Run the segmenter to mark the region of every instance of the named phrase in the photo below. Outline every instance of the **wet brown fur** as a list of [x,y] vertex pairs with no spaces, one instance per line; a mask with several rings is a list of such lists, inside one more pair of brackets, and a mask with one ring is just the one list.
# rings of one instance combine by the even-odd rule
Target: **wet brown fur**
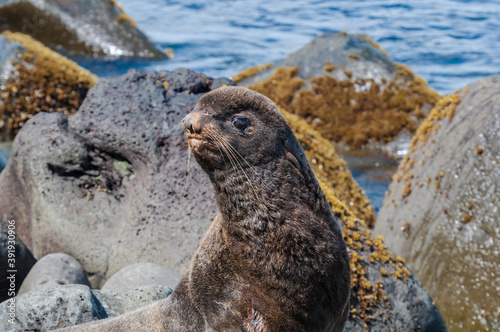
[[[167,329],[174,331],[342,331],[347,318],[350,284],[349,261],[337,220],[333,215],[303,152],[288,125],[274,104],[267,98],[255,92],[239,87],[228,87],[215,90],[202,97],[193,111],[182,122],[188,134],[190,146],[197,161],[209,176],[214,186],[219,212],[204,238],[194,258],[190,269],[168,300],[165,310]],[[248,119],[251,126],[244,132],[234,127],[232,121],[236,117]]]

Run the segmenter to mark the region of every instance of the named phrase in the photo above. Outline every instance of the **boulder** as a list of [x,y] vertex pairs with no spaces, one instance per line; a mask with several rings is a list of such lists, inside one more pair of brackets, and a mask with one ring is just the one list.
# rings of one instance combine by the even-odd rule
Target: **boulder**
[[180,280],[179,275],[166,267],[157,264],[145,262],[147,263],[138,263],[127,266],[117,272],[107,280],[101,289],[103,291],[109,291],[115,293],[122,293],[133,290],[142,286],[155,285],[169,287],[173,289],[176,287]]
[[481,80],[456,93],[441,100],[421,125],[412,141],[409,154],[400,165],[384,201],[374,232],[384,235],[389,246],[407,260],[408,264],[437,303],[451,331],[473,330],[478,331],[500,330],[500,319],[499,314],[500,300],[498,287],[500,283],[498,245],[500,238],[500,80],[495,77]]
[[193,160],[189,163],[187,141],[179,122],[194,106],[202,94],[224,84],[233,84],[227,79],[212,79],[185,69],[172,72],[156,73],[131,72],[119,78],[100,80],[92,89],[78,112],[70,118],[61,113],[41,113],[28,121],[14,141],[12,154],[6,169],[0,175],[0,208],[0,212],[18,218],[18,235],[38,258],[56,252],[64,252],[78,260],[88,274],[92,288],[100,288],[107,279],[123,267],[142,261],[146,254],[149,261],[168,267],[180,274],[186,271],[195,250],[217,211],[208,177]]
[[2,215],[0,212],[0,265],[2,268],[0,271],[0,303],[15,296],[19,290],[20,286],[32,267],[37,261],[16,234],[17,231],[15,219],[10,219],[2,220]]
[[250,68],[234,76],[235,82],[264,94],[288,111],[297,114],[306,119],[309,124],[326,138],[334,142],[352,148],[359,148],[366,145],[375,146],[383,145],[396,139],[404,140],[408,133],[414,132],[420,122],[440,96],[428,87],[426,82],[403,65],[395,63],[380,46],[364,35],[351,35],[343,34],[326,34],[318,37],[298,51],[277,63]]
[[155,302],[166,298],[172,293],[172,289],[168,287],[152,285],[139,288],[133,291],[117,294],[110,292],[95,290],[90,290],[86,285],[66,285],[54,287],[38,289],[6,301],[0,304],[0,331],[24,331],[28,330],[43,331],[57,329],[87,323],[97,319],[110,318],[147,306]]
[[358,331],[362,330],[373,331],[413,331],[447,331],[445,323],[434,302],[427,292],[406,265],[403,258],[394,254],[387,246],[381,236],[374,237],[364,223],[360,220],[344,205],[334,196],[332,191],[320,182],[334,213],[342,218],[344,226],[343,231],[343,237],[350,252],[351,280],[351,306],[349,318],[344,331]]
[[165,311],[168,299],[166,300],[158,301],[149,305],[140,308],[136,310],[120,316],[91,322],[84,324],[65,328],[57,331],[64,332],[90,332],[99,331],[120,332],[124,331],[145,332],[155,331],[156,332],[173,332],[168,327],[168,321],[165,316]]
[[40,289],[27,293],[6,301],[0,304],[0,330],[5,331],[24,331],[28,330],[43,331],[51,330],[88,322],[92,320],[105,317],[105,313],[101,305],[98,303],[88,287],[83,285],[66,285],[55,288]]
[[0,5],[0,31],[8,30],[29,35],[55,50],[73,56],[123,57],[130,58],[163,59],[167,57],[165,53],[155,48],[144,34],[138,30],[137,24],[123,10],[121,5],[117,5],[115,0],[92,0],[82,1],[60,0],[1,0]]
[[72,257],[63,253],[57,253],[55,254],[49,254],[40,259],[32,268],[24,280],[19,290],[18,295],[32,291],[36,289],[55,287],[61,285],[78,284],[90,286],[86,273],[78,262]]
[[142,307],[148,306],[153,303],[166,298],[172,293],[172,288],[160,285],[148,285],[146,286],[142,286],[129,291],[118,293],[102,290],[92,290],[92,292],[104,309],[108,318],[119,316]]
[[67,115],[74,114],[84,99],[89,88],[97,81],[97,77],[70,60],[53,51],[26,35],[19,33],[4,32],[0,36],[0,128],[0,141],[11,140],[28,119],[40,112],[61,112]]

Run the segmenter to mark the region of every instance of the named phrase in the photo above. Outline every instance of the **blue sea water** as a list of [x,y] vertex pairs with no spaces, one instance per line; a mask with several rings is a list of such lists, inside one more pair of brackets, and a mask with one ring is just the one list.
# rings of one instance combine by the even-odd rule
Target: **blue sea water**
[[[155,45],[162,49],[171,48],[175,53],[175,57],[160,61],[114,61],[80,60],[81,64],[100,76],[110,76],[124,73],[130,68],[149,70],[170,70],[180,67],[187,67],[214,77],[231,76],[251,66],[276,61],[301,48],[319,34],[343,31],[366,34],[381,45],[395,61],[403,63],[427,80],[430,86],[445,95],[480,78],[500,74],[500,0],[471,1],[467,0],[419,0],[402,2],[375,0],[326,1],[310,0],[297,1],[289,0],[199,0],[120,0],[124,9],[137,23]],[[351,166],[356,162],[350,162],[349,166],[355,178],[364,189],[378,212],[395,167],[383,169]]]
[[346,31],[350,33],[364,33],[382,45],[393,59],[411,67],[440,93],[447,94],[480,78],[500,74],[500,0],[417,0],[413,1],[351,0],[347,1],[289,0],[179,0],[120,0],[124,9],[160,49],[170,48],[176,53],[174,58],[156,62],[141,61],[117,62],[113,61],[82,63],[100,76],[118,75],[132,67],[151,70],[171,70],[178,67],[187,67],[214,77],[230,76],[253,65],[266,63],[278,60],[297,50],[321,33]]

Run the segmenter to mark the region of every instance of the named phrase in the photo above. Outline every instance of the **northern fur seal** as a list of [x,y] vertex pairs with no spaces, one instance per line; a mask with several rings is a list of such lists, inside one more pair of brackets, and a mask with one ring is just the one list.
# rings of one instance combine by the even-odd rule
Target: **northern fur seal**
[[201,98],[194,110],[183,119],[182,124],[187,133],[189,144],[197,161],[209,176],[214,186],[219,212],[195,255],[190,269],[170,297],[171,305],[166,321],[173,331],[342,331],[348,315],[350,286],[350,273],[348,255],[338,224],[301,148],[288,125],[273,102],[262,95],[242,87],[227,87],[214,90]]

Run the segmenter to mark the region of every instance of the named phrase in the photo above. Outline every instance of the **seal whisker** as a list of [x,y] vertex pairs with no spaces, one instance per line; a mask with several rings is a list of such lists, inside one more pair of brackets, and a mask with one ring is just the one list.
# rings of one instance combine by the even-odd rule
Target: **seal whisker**
[[[257,195],[257,190],[247,173],[242,166],[238,159],[238,156],[234,153],[234,149],[229,142],[225,140],[217,133],[211,130],[207,130],[207,134],[211,134],[220,145],[221,147],[226,153],[234,168],[239,168],[247,180],[248,183],[252,189],[255,198],[258,202],[263,204],[258,194]],[[240,154],[240,158],[242,158],[241,156]]]
[[232,159],[236,165],[234,168],[239,168],[247,180],[248,183],[252,189],[253,192],[256,200],[260,202],[262,202],[259,197],[257,193],[257,190],[247,173],[244,169],[239,161],[232,151],[229,149],[228,145],[223,143],[222,147],[226,152],[226,153],[231,161]]
[[[276,207],[269,202],[264,203],[258,194],[253,182],[249,177],[243,166],[239,160],[243,161],[248,165],[248,169],[250,169],[253,173],[260,181],[258,188],[260,188],[259,192],[260,191],[267,191],[269,188],[266,183],[262,178],[257,172],[254,166],[249,164],[248,162],[222,135],[214,131],[211,131],[212,134],[216,136],[218,141],[222,143],[228,156],[232,156],[237,164],[239,168],[246,178],[254,193],[255,200],[260,203],[262,208],[264,208],[269,211],[270,210],[274,210]],[[269,222],[269,217],[266,217],[268,220]]]
[[224,154],[221,149],[220,145],[221,145],[219,141],[217,139],[213,134],[211,131],[207,130],[207,134],[211,140],[212,139],[214,141],[217,148],[218,149],[221,156],[223,160],[225,165],[226,165],[226,159],[224,158]]
[[221,140],[217,137],[215,132],[211,130],[207,130],[207,134],[216,144],[216,145],[219,150],[224,161],[225,162],[224,154],[223,151],[226,152],[225,154],[228,158],[233,168],[237,168],[237,167],[233,159],[229,153],[227,153],[226,148],[224,142],[220,141]]
[[220,139],[226,143],[229,147],[236,155],[240,160],[244,161],[248,168],[252,170],[258,178],[259,177],[262,181],[262,179],[258,173],[257,175],[257,173],[254,166],[248,163],[248,162],[228,141],[221,135],[216,133],[220,138]]
[[[258,177],[261,182],[261,186],[266,186],[265,183],[260,175],[256,171],[254,166],[248,163],[248,162],[225,138],[221,135],[217,133],[213,134],[217,135],[220,140],[224,142],[227,147],[235,158],[235,159],[243,161],[253,173],[256,177]],[[241,165],[240,169],[242,169],[243,168],[241,164],[239,165]]]

